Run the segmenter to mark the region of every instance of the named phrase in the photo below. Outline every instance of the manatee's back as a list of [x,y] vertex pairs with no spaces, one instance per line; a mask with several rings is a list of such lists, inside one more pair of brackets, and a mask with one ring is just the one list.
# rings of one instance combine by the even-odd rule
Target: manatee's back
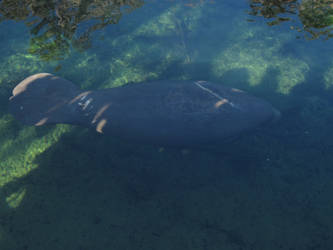
[[41,73],[30,76],[21,82],[13,89],[12,96],[10,97],[9,110],[18,120],[27,125],[42,125],[48,123],[70,123],[73,118],[71,111],[67,106],[69,101],[75,97],[78,92],[78,88],[71,82],[59,77],[46,73]]
[[103,132],[108,133],[130,140],[142,141],[162,145],[183,146],[204,145],[223,142],[224,140],[256,127],[275,118],[279,113],[269,103],[239,90],[225,87],[219,84],[202,81],[158,81],[148,83],[132,84],[122,87],[113,89],[104,93],[110,96],[112,91],[112,102],[99,118],[106,121]]

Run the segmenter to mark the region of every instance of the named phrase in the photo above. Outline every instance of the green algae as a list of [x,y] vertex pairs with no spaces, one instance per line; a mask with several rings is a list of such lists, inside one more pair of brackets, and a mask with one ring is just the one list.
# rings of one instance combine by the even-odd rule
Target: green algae
[[[231,70],[244,69],[248,72],[248,84],[251,86],[255,86],[263,83],[263,80],[268,70],[273,69],[278,72],[277,79],[278,85],[276,91],[282,94],[289,94],[294,87],[305,81],[306,75],[310,68],[307,63],[294,57],[281,55],[279,51],[284,44],[289,41],[290,36],[282,36],[276,37],[264,35],[265,29],[260,30],[260,29],[251,30],[249,26],[247,30],[244,26],[239,32],[239,38],[225,50],[220,52],[213,61],[213,72],[218,77],[222,77],[227,72]],[[263,36],[263,39],[258,40],[257,37]],[[243,34],[243,28],[245,31]]]
[[6,201],[9,207],[12,208],[17,208],[20,204],[24,198],[25,194],[26,194],[26,190],[25,188],[21,188],[20,190],[11,194],[7,197],[6,196]]
[[331,63],[331,64],[328,68],[323,75],[323,78],[325,87],[327,90],[332,88],[333,84],[333,63]]
[[49,131],[44,135],[40,138],[36,133],[36,128],[32,127],[23,127],[15,137],[15,139],[13,138],[2,139],[2,143],[0,147],[0,158],[2,159],[0,163],[0,172],[2,173],[0,176],[0,188],[15,179],[22,177],[26,175],[30,172],[38,167],[38,165],[35,161],[35,159],[59,140],[63,134],[68,132],[72,129],[67,125],[58,125]]
[[53,63],[46,64],[40,61],[37,56],[31,55],[25,52],[20,51],[9,56],[2,59],[0,63],[0,86],[4,87],[8,87],[8,82],[18,81],[23,79],[27,76],[39,72],[48,71],[57,64]]
[[[202,12],[204,8],[204,5],[199,8],[188,9],[184,9],[184,7],[180,4],[176,4],[166,10],[160,15],[147,21],[147,22],[137,28],[134,33],[133,37],[142,35],[146,36],[165,37],[174,35],[176,33],[180,33],[182,28],[186,28],[189,31],[195,31],[200,23],[200,18],[202,18]],[[185,25],[182,27],[180,26]]]
[[[120,36],[110,42],[113,51],[122,51],[109,63],[109,72],[111,77],[101,86],[104,88],[114,87],[123,85],[129,82],[140,82],[149,79],[155,79],[173,63],[180,61],[184,63],[190,62],[192,57],[187,47],[186,35],[183,33],[189,33],[193,31],[198,27],[199,21],[202,15],[202,8],[187,9],[184,14],[184,8],[180,3],[166,10],[160,15],[147,21],[136,29],[131,33]],[[156,39],[154,44],[149,44],[140,41],[140,37],[148,37],[151,39]],[[163,39],[168,39],[176,34],[178,38],[173,44],[163,42]],[[152,63],[150,58],[156,58],[158,61],[154,68],[150,68]],[[124,47],[124,43],[129,43],[132,45],[126,49],[120,49],[120,47]],[[179,18],[181,10],[183,18]]]

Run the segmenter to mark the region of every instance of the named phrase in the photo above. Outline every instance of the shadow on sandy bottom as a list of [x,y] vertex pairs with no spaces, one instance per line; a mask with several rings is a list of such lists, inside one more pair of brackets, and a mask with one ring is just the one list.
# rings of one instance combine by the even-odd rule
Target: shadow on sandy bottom
[[[1,236],[1,249],[84,249],[222,249],[289,249],[293,246],[303,250],[315,245],[324,250],[332,243],[330,237],[331,229],[325,218],[331,215],[326,199],[331,195],[329,191],[333,186],[329,180],[332,173],[329,169],[319,169],[309,165],[310,158],[319,153],[314,149],[287,151],[276,140],[275,151],[272,159],[267,159],[267,150],[248,150],[246,155],[253,154],[243,160],[244,152],[234,152],[235,148],[242,149],[242,143],[273,143],[274,139],[266,141],[255,136],[242,139],[228,155],[201,151],[160,150],[156,147],[132,145],[106,139],[91,132],[79,130],[64,136],[60,141],[37,159],[39,167],[23,178],[10,183],[1,190],[2,197],[6,197],[20,189],[26,189],[24,199],[17,208],[10,208],[4,199],[1,200]],[[309,156],[302,159],[297,158],[297,153]]]

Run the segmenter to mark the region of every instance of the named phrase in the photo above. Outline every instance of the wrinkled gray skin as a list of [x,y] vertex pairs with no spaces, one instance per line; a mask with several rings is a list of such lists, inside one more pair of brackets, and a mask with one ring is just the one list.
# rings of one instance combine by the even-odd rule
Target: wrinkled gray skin
[[277,119],[279,115],[278,111],[265,101],[250,95],[240,90],[225,87],[219,84],[202,81],[161,81],[131,84],[122,87],[93,91],[83,91],[79,89],[71,82],[47,73],[41,73],[26,78],[14,88],[13,95],[10,99],[10,112],[19,120],[25,124],[38,126],[46,124],[64,123],[90,127],[101,133],[109,134],[132,141],[161,145],[195,147],[214,145],[225,142],[228,138],[233,137],[267,122]]

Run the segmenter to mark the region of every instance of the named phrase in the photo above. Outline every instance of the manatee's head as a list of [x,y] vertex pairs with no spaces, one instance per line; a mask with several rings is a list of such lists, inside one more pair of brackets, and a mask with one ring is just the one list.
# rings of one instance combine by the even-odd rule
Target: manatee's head
[[70,110],[66,107],[68,103],[78,91],[77,87],[71,82],[48,73],[40,73],[28,77],[18,84],[13,90],[10,98],[9,109],[14,116],[23,123],[29,125],[42,125],[48,123],[62,123],[70,121]]

